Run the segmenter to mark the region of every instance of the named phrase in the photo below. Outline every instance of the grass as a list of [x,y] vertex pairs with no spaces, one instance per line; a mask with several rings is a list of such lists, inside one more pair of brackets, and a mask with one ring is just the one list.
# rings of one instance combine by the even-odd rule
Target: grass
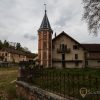
[[16,92],[15,81],[17,77],[18,73],[18,68],[16,67],[11,67],[7,68],[8,67],[4,68],[0,68],[0,100],[24,100],[19,98],[21,97],[17,97]]

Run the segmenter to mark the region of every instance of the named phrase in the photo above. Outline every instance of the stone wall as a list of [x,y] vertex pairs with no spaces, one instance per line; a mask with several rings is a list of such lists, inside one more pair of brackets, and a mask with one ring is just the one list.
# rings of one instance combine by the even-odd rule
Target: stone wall
[[26,100],[72,100],[70,99],[66,99],[62,97],[55,94],[49,92],[41,89],[42,88],[38,88],[34,86],[30,85],[29,84],[22,81],[17,81],[16,84],[16,91],[18,96],[22,96],[26,98]]

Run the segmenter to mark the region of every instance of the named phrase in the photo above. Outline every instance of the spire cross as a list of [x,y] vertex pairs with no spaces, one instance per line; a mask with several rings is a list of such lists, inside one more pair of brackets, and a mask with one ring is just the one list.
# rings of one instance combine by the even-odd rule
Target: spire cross
[[44,2],[45,9],[45,13],[46,11],[46,4]]

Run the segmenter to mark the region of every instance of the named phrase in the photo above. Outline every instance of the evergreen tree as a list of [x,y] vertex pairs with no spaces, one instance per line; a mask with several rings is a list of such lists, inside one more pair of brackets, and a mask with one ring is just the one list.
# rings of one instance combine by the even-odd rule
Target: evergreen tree
[[3,47],[3,44],[1,40],[0,41],[0,49],[4,48]]
[[17,43],[16,45],[16,49],[18,50],[22,50],[20,49],[22,48],[20,43]]
[[9,44],[5,39],[4,43],[4,47],[7,47],[8,49],[9,45]]

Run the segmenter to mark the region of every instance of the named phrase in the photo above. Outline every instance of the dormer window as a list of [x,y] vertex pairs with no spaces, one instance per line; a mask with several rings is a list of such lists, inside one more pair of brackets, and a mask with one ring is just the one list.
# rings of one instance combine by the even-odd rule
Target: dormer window
[[79,48],[79,46],[77,45],[73,45],[73,49],[76,50],[80,49]]
[[60,49],[62,50],[66,50],[67,49],[67,45],[63,44],[60,44]]

